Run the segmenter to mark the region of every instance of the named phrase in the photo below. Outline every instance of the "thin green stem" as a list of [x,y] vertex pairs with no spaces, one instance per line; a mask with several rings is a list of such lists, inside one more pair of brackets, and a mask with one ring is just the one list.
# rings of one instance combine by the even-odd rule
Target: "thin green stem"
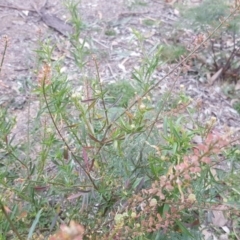
[[[53,124],[58,134],[62,140],[64,144],[67,148],[69,152],[71,152],[72,155],[74,159],[79,165],[83,170],[89,179],[92,184],[93,188],[97,191],[99,192],[99,190],[97,186],[92,178],[90,174],[79,161],[78,161],[76,156],[72,151],[70,147],[61,133],[58,127],[56,122],[55,121],[51,111],[50,108],[47,98],[45,86],[46,84],[46,77],[45,75],[42,81],[42,87],[44,99],[48,111]],[[108,201],[103,195],[103,197],[106,202]]]
[[97,71],[97,78],[99,82],[99,85],[101,93],[101,98],[105,114],[106,121],[107,127],[109,124],[108,116],[107,112],[107,108],[106,107],[104,98],[103,93],[102,85],[100,76],[99,72],[99,68],[96,60],[94,56],[93,58],[94,62],[95,62],[95,66]]
[[0,209],[1,209],[3,213],[10,225],[12,230],[16,235],[19,240],[23,240],[23,239],[20,235],[16,228],[15,228],[14,224],[8,215],[8,213],[7,213],[3,204],[1,200],[0,201]]

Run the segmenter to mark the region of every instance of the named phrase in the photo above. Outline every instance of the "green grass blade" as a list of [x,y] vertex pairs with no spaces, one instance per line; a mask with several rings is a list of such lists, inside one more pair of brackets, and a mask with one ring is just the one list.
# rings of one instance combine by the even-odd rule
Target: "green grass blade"
[[37,225],[41,216],[42,210],[44,209],[41,209],[37,214],[33,222],[29,232],[27,240],[30,240],[31,239]]

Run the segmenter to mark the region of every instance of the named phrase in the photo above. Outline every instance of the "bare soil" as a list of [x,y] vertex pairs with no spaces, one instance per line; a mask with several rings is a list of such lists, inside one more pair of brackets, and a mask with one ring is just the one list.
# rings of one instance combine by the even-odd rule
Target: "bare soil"
[[[120,0],[105,1],[95,0],[82,0],[79,6],[79,11],[83,21],[86,26],[82,33],[82,39],[86,39],[93,53],[97,53],[101,74],[103,81],[112,81],[129,78],[132,69],[141,59],[140,49],[138,49],[137,41],[133,34],[133,29],[142,33],[146,39],[146,43],[149,49],[154,48],[158,44],[177,41],[173,36],[179,41],[186,42],[190,42],[195,38],[194,34],[188,31],[179,35],[173,24],[178,20],[179,14],[177,10],[163,0],[155,1],[146,0],[142,1]],[[8,36],[8,45],[0,78],[0,105],[8,106],[15,110],[24,108],[29,96],[29,89],[36,83],[37,57],[35,50],[39,48],[40,42],[51,38],[57,45],[59,52],[58,56],[67,55],[68,42],[64,36],[57,30],[47,26],[38,12],[44,6],[47,14],[65,21],[69,20],[69,15],[62,1],[58,0],[49,1],[43,0],[27,0],[23,2],[19,0],[0,0],[0,36],[2,39],[0,46],[1,54],[3,53],[4,45],[4,36]],[[184,75],[178,82],[178,84],[185,84],[186,89],[193,98],[202,102],[203,110],[203,114],[202,119],[208,119],[209,116],[216,116],[220,125],[225,125],[231,127],[239,127],[239,116],[235,110],[234,111],[228,98],[222,94],[219,85],[211,87],[200,83],[190,76]],[[173,65],[162,67],[155,76],[157,80],[166,74]],[[161,94],[172,80],[168,78],[161,86],[158,93]],[[67,71],[72,68],[71,61],[67,65]],[[72,74],[72,79],[77,75]]]

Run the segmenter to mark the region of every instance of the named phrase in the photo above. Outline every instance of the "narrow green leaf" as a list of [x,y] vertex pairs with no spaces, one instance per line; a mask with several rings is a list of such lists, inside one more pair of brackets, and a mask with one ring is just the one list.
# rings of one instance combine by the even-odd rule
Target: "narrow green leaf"
[[167,137],[168,123],[168,119],[166,118],[164,118],[163,127],[164,133]]
[[172,151],[173,149],[173,154],[176,154],[178,147],[178,146],[177,142],[174,142],[173,144]]
[[37,225],[41,216],[41,214],[43,210],[42,208],[37,214],[33,222],[29,232],[27,240],[30,240],[31,239]]
[[175,220],[175,222],[178,226],[182,232],[184,234],[194,239],[194,237],[190,232],[179,220]]
[[169,204],[164,204],[163,207],[162,212],[163,216],[168,213],[170,208]]

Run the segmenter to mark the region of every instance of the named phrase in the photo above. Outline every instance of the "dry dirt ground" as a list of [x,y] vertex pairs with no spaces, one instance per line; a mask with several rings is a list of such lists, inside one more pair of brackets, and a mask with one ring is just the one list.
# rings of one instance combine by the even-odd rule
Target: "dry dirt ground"
[[[79,6],[79,12],[86,27],[80,36],[86,40],[89,49],[96,54],[99,62],[102,81],[114,81],[128,78],[133,67],[140,62],[141,54],[138,48],[138,43],[133,33],[133,29],[142,33],[146,39],[145,43],[150,50],[159,44],[171,41],[171,36],[175,33],[174,24],[179,19],[179,13],[172,5],[166,4],[164,0],[94,0],[82,0]],[[37,56],[35,50],[39,48],[39,41],[50,39],[56,43],[57,49],[55,57],[65,56],[68,60],[64,70],[71,73],[72,81],[79,73],[74,71],[68,49],[68,39],[60,33],[58,29],[51,28],[43,19],[39,11],[45,5],[45,12],[51,16],[56,16],[64,21],[68,19],[69,15],[61,0],[53,0],[46,2],[46,0],[0,0],[0,53],[2,58],[4,47],[4,36],[8,37],[8,45],[0,77],[0,105],[8,107],[18,120],[18,124],[15,130],[19,137],[24,135],[27,121],[27,104],[30,100],[33,106],[38,104],[30,96],[30,90],[36,83]],[[181,76],[176,84],[176,89],[183,83],[187,93],[193,98],[193,102],[201,106],[198,119],[203,122],[213,116],[217,118],[217,125],[220,132],[230,128],[239,135],[240,121],[239,114],[232,108],[230,100],[222,93],[220,84],[209,86],[198,81],[193,77],[186,74]],[[162,82],[156,92],[156,97],[160,96],[172,83],[173,76]],[[153,77],[157,80],[166,75],[174,64],[161,67]],[[177,36],[180,41],[186,41],[191,42],[195,36],[189,30]],[[88,64],[90,70],[86,70],[86,74],[91,73],[91,63]],[[150,20],[155,24],[148,24]]]
[[[173,24],[178,20],[178,12],[170,4],[166,4],[164,0],[113,0],[109,1],[91,0],[82,0],[79,9],[80,14],[86,27],[82,32],[82,36],[87,42],[93,53],[97,53],[98,59],[100,63],[101,76],[103,81],[113,81],[123,79],[128,77],[132,69],[140,60],[141,54],[138,48],[137,41],[133,34],[133,29],[142,33],[146,39],[145,43],[149,49],[153,48],[159,44],[169,42],[176,31]],[[39,42],[49,39],[56,43],[58,50],[57,57],[64,56],[68,57],[67,49],[68,43],[65,37],[57,30],[49,27],[38,12],[45,5],[45,13],[51,16],[56,16],[65,21],[70,17],[62,1],[58,0],[49,1],[43,0],[27,0],[23,2],[19,0],[0,0],[0,36],[2,40],[0,44],[2,55],[4,47],[4,36],[8,36],[8,45],[0,78],[0,105],[8,106],[16,113],[23,114],[24,110],[17,110],[24,108],[29,97],[29,88],[36,83],[36,78],[37,60],[35,50],[39,48]],[[236,111],[232,109],[231,103],[221,92],[219,86],[210,87],[200,83],[193,77],[185,75],[180,78],[177,84],[184,84],[187,91],[195,101],[201,102],[202,106],[201,120],[207,119],[212,116],[216,117],[221,126],[225,125],[229,127],[239,128],[240,118]],[[187,32],[177,36],[178,40],[191,42],[196,36],[187,30]],[[165,75],[172,66],[165,66],[156,73],[154,77],[158,79]],[[164,82],[162,82],[158,93],[161,94],[171,82],[169,78]],[[71,60],[66,66],[67,70],[72,69]],[[155,24],[146,24],[150,20]],[[72,74],[72,78],[77,75]]]

